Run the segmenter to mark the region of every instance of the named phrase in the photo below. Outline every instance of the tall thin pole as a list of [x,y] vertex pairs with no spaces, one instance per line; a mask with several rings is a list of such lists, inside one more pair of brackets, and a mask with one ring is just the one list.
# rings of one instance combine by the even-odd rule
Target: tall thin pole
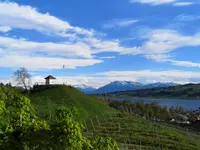
[[107,98],[107,93],[105,91],[105,95],[106,101],[106,103],[108,99]]

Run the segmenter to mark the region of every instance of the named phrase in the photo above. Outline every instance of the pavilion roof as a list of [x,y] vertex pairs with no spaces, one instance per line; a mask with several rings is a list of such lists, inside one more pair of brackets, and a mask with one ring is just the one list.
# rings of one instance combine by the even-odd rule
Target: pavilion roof
[[46,79],[57,79],[51,75],[50,75],[45,78]]

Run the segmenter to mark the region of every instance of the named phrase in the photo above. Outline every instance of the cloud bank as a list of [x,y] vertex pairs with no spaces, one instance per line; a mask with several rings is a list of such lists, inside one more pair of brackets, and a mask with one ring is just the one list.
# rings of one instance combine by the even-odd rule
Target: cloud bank
[[27,5],[26,6],[22,5],[18,5],[17,3],[11,2],[0,2],[0,16],[1,20],[0,22],[0,26],[5,26],[10,28],[11,29],[19,29],[34,30],[39,32],[43,34],[52,34],[60,36],[69,37],[75,36],[77,34],[81,34],[89,36],[93,35],[93,32],[86,29],[81,28],[72,26],[67,22],[53,16],[48,13],[42,14],[44,13],[40,13],[37,9]]
[[[160,71],[146,70],[138,70],[136,71],[117,71],[101,72],[93,74],[74,76],[56,76],[57,80],[56,79],[56,83],[64,84],[63,83],[71,85],[77,85],[84,84],[92,86],[100,87],[113,81],[133,81],[140,82],[145,84],[147,83],[164,82],[162,83],[169,82],[173,82],[181,84],[191,83],[191,82],[195,83],[200,82],[200,73],[198,72],[187,71],[173,70],[164,70]],[[33,76],[32,79],[32,84],[36,83],[37,82],[44,82],[44,77],[46,76]],[[8,83],[10,81],[14,83],[12,79],[1,79],[0,82]]]

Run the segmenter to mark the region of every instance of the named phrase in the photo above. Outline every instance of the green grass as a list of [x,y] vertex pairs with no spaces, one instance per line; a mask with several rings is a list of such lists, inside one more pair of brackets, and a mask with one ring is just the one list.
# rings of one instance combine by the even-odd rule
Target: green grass
[[111,112],[112,109],[106,104],[102,101],[95,98],[96,97],[91,97],[84,94],[75,88],[70,86],[60,85],[46,89],[40,90],[33,92],[31,92],[28,96],[31,100],[31,102],[34,106],[40,117],[44,118],[48,118],[50,119],[55,116],[54,115],[55,108],[58,106],[63,106],[72,107],[72,106],[76,107],[79,111],[79,115],[77,119],[80,121],[83,121],[88,119],[88,117],[93,117],[102,113],[106,114],[107,113]]
[[151,122],[140,117],[135,116],[132,114],[120,114],[116,113],[109,117],[105,120],[101,120],[98,122],[96,118],[93,119],[94,129],[91,125],[91,121],[88,121],[87,124],[88,129],[84,132],[87,137],[91,137],[92,135],[107,136],[111,137],[117,140],[120,146],[121,144],[121,149],[131,149],[129,150],[136,149],[157,150],[164,149],[169,150],[167,149],[193,150],[200,150],[200,134],[192,132],[187,132],[183,129],[175,126],[171,126],[163,124]]

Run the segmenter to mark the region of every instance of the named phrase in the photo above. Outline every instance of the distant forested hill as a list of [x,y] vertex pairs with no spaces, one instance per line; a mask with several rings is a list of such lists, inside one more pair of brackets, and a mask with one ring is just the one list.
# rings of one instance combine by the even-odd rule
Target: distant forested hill
[[156,88],[147,89],[137,90],[126,91],[116,92],[109,93],[108,96],[115,97],[141,97],[158,98],[175,98],[192,99],[200,99],[200,84],[185,84],[187,85],[182,85],[170,87]]

